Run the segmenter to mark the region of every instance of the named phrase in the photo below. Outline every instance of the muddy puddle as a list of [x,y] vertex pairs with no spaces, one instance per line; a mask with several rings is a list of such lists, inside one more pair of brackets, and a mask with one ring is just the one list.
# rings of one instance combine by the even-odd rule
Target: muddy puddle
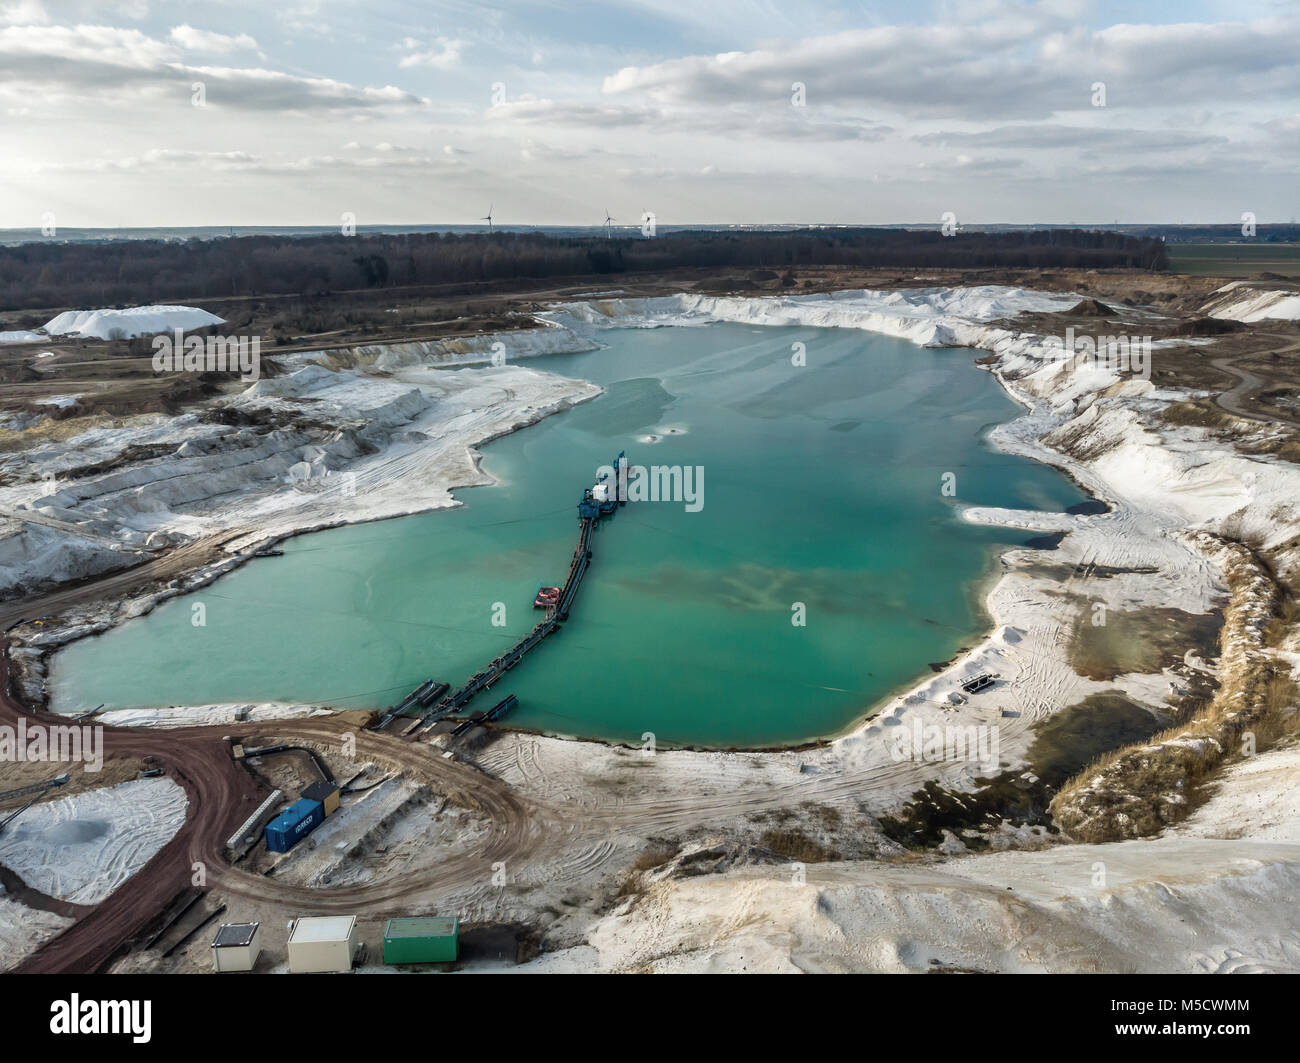
[[1218,639],[1223,620],[1221,612],[1215,610],[1205,614],[1194,614],[1171,608],[1150,608],[1130,612],[1106,611],[1103,624],[1094,624],[1092,612],[1085,612],[1076,622],[1070,650],[1070,664],[1077,673],[1091,679],[1107,681],[1127,673],[1155,673],[1181,663],[1190,648],[1200,657],[1215,657],[1218,653]]
[[989,847],[981,833],[1005,821],[1015,826],[1039,827],[1044,834],[1057,833],[1047,811],[1050,801],[1063,784],[1104,753],[1150,736],[1169,724],[1169,718],[1149,710],[1116,692],[1093,695],[1034,726],[1035,737],[1027,752],[1028,768],[981,780],[982,788],[972,794],[948,790],[932,782],[916,792],[898,817],[882,817],[881,826],[889,838],[911,849],[931,848],[943,843],[945,832],[951,832],[973,851]]

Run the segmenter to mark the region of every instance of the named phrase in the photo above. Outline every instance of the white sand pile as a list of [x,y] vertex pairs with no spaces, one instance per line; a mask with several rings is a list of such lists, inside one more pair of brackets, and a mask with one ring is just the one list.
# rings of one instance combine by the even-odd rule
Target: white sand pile
[[30,886],[50,896],[80,904],[95,904],[106,898],[146,864],[184,824],[187,798],[183,789],[172,780],[162,777],[124,782],[114,787],[91,790],[32,806],[0,835],[0,861]]
[[1300,320],[1300,292],[1289,290],[1276,290],[1259,288],[1245,282],[1234,281],[1216,290],[1201,310],[1212,317],[1250,323],[1268,320]]
[[150,305],[120,309],[104,309],[65,311],[57,315],[44,326],[44,331],[52,336],[72,335],[87,338],[107,339],[154,335],[180,329],[188,331],[224,323],[224,320],[202,309],[184,306]]
[[98,713],[94,716],[93,723],[116,727],[167,727],[212,725],[226,723],[253,723],[274,720],[299,719],[323,715],[333,715],[330,711],[309,706],[280,703],[242,704],[227,703],[218,705],[116,709]]
[[560,325],[547,323],[547,327],[517,330],[475,336],[360,346],[305,356],[318,359],[327,364],[345,359],[386,369],[418,365],[463,365],[480,364],[497,359],[515,360],[553,354],[574,353],[599,349],[599,344]]

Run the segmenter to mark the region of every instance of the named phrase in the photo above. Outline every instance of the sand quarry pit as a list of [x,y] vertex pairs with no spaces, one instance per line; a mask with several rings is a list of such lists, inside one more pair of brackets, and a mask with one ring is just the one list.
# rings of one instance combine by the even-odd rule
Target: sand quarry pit
[[[760,969],[1205,970],[1236,962],[1226,950],[1253,925],[1247,967],[1283,968],[1290,953],[1296,855],[1291,839],[1207,836],[1087,847],[1000,825],[979,837],[992,851],[974,852],[955,839],[906,852],[878,826],[931,784],[965,800],[990,777],[982,765],[895,760],[886,741],[890,729],[958,725],[997,729],[1002,773],[1044,773],[1090,745],[1106,710],[1118,733],[1158,726],[1176,694],[1214,673],[1216,630],[1226,596],[1224,541],[1250,537],[1284,581],[1300,573],[1294,533],[1300,474],[1288,459],[1289,426],[1169,418],[1167,410],[1199,401],[1222,375],[1210,362],[1242,336],[1156,339],[1161,357],[1150,380],[1071,372],[1052,361],[1021,310],[1053,315],[1041,327],[1056,333],[1069,299],[987,286],[956,291],[855,292],[838,299],[675,298],[566,305],[551,311],[548,349],[582,349],[601,328],[728,321],[757,325],[832,324],[975,350],[1026,412],[990,432],[997,446],[1063,468],[1107,508],[1066,514],[968,507],[962,518],[1053,539],[1054,550],[1010,549],[985,597],[991,634],[832,743],[775,753],[664,751],[643,761],[634,751],[510,732],[444,760],[394,755],[400,779],[374,790],[362,834],[346,838],[347,811],[283,873],[216,885],[242,917],[271,919],[301,904],[296,891],[318,886],[321,906],[339,907],[374,892],[406,909],[458,911],[466,922],[496,920],[545,927],[541,967],[593,970]],[[265,460],[275,469],[314,441],[318,427],[293,421],[294,401],[310,394],[338,415],[385,422],[380,455],[331,451],[328,470],[357,469],[357,495],[344,510],[322,495],[266,494],[258,477],[222,478],[222,515],[247,518],[249,542],[338,522],[444,506],[473,463],[466,447],[588,398],[593,389],[515,366],[472,370],[453,385],[416,350],[357,351],[383,373],[307,365],[231,403],[237,413],[303,429]],[[493,884],[476,829],[428,835],[429,810],[412,786],[439,781],[487,800],[501,818],[493,852],[508,870],[507,886]],[[75,447],[51,447],[40,454],[93,498],[106,530],[140,517]],[[146,603],[122,603],[112,617],[70,612],[66,633],[15,632],[26,689],[41,689],[40,661],[55,645],[110,625]],[[194,485],[208,490],[231,458],[197,421],[179,441],[175,424],[152,428],[186,449]],[[169,535],[210,531],[215,496],[181,497],[167,481]],[[1024,952],[1016,937],[969,936],[968,925],[1030,922],[1046,947]],[[1199,914],[1194,943],[1167,919],[1167,886],[1172,880]],[[1089,866],[1102,852],[1122,873],[1103,889],[1088,885]],[[639,851],[662,838],[669,871],[639,870]],[[990,671],[999,679],[978,697],[953,699],[963,679]],[[1154,312],[1114,306],[1115,324],[1145,332]],[[56,835],[44,843],[98,853],[103,838]],[[308,718],[285,730],[304,740],[328,740],[330,728]],[[798,891],[780,864],[791,858],[817,867]],[[1097,922],[1098,904],[1132,908],[1133,919]],[[92,437],[107,461],[129,441],[116,435]],[[64,529],[30,521],[24,535],[60,539]],[[435,878],[407,851],[441,852]],[[1270,800],[1257,813],[1270,825],[1287,818]],[[15,484],[13,504],[45,497]],[[1069,952],[1084,929],[1090,934],[1085,956]],[[417,437],[449,415],[453,423],[421,442]],[[782,810],[810,809],[787,823]]]

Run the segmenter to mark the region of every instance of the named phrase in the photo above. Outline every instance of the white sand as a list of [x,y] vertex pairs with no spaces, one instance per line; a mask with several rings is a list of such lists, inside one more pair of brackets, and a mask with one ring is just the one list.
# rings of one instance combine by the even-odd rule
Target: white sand
[[1004,972],[1157,972],[1300,971],[1300,928],[1293,901],[1300,884],[1300,845],[1295,843],[1297,748],[1271,751],[1226,774],[1214,799],[1186,824],[1162,838],[1107,845],[1066,845],[1035,852],[999,852],[918,866],[870,862],[815,864],[802,868],[762,866],[716,875],[664,880],[594,924],[587,944],[544,957],[524,969],[682,972],[921,972],[942,966]]
[[1300,293],[1292,290],[1271,290],[1236,280],[1216,290],[1202,309],[1212,317],[1247,322],[1258,322],[1268,320],[1300,320]]
[[100,309],[64,311],[45,324],[44,331],[51,336],[70,335],[96,339],[127,338],[165,333],[177,329],[194,330],[224,323],[223,319],[199,308],[168,305],[151,305],[119,309]]
[[91,790],[32,806],[0,835],[0,861],[30,886],[50,896],[82,904],[95,904],[109,896],[160,850],[184,824],[187,799],[182,787],[166,777],[124,782],[114,787]]
[[319,715],[331,715],[328,710],[303,705],[279,703],[247,704],[230,704],[109,710],[96,714],[92,721],[97,724],[121,727],[166,727],[211,725],[225,723],[296,719]]
[[70,918],[31,908],[15,900],[0,887],[0,972],[11,970],[73,922]]

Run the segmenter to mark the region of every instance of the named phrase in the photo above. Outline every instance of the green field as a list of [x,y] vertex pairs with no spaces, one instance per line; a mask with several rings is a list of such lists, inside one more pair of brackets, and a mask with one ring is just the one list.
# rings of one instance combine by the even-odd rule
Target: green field
[[1249,277],[1262,272],[1270,272],[1290,277],[1300,278],[1300,244],[1227,243],[1169,243],[1167,249],[1171,272],[1195,275],[1238,277]]

